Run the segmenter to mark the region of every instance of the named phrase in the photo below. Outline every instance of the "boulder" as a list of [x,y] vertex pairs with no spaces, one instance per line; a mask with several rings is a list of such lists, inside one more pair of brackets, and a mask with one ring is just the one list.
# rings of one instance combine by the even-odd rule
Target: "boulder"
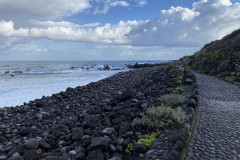
[[174,143],[178,140],[182,140],[183,141],[186,135],[186,130],[183,128],[176,130],[171,133],[168,137],[169,142]]
[[81,140],[83,135],[84,135],[82,128],[74,128],[73,131],[72,139],[76,141],[79,140]]
[[38,160],[38,156],[36,151],[34,150],[30,150],[26,152],[23,154],[23,156],[24,160]]
[[119,133],[120,134],[124,134],[125,133],[130,129],[131,125],[130,123],[126,122],[122,122],[120,126]]
[[45,149],[50,149],[51,147],[52,146],[48,143],[46,143],[43,139],[39,141],[40,148],[41,147]]
[[45,160],[60,160],[60,157],[58,156],[48,156],[48,158],[47,156]]
[[104,151],[108,151],[107,150],[111,142],[111,139],[108,137],[94,137],[93,139],[92,137],[90,148],[92,149],[90,150],[95,150],[100,148]]
[[12,150],[7,154],[7,157],[12,157],[15,153],[19,153],[17,154],[22,155],[24,150],[25,150],[26,146],[25,148],[25,145],[21,144],[19,145]]
[[193,80],[189,78],[186,78],[185,82],[188,84],[192,84],[193,82]]
[[25,144],[27,149],[30,150],[36,150],[39,146],[39,140],[34,138],[30,138],[32,139],[27,140]]
[[32,134],[32,128],[30,127],[21,127],[19,131],[19,135],[24,136],[26,136],[30,134],[31,132]]
[[109,159],[107,160],[120,160],[122,159],[118,156],[115,156]]
[[13,154],[14,155],[10,158],[7,159],[9,160],[24,160],[24,158],[17,153]]
[[104,160],[104,156],[102,150],[100,149],[96,149],[98,150],[94,150],[91,152],[90,153],[86,158],[86,160]]
[[197,103],[196,102],[194,99],[190,99],[187,103],[187,106],[190,107],[196,108]]
[[194,108],[190,107],[187,107],[185,110],[186,114],[191,115],[195,114],[194,113]]
[[172,150],[181,151],[183,147],[183,145],[184,145],[182,141],[178,140],[178,142],[177,140],[172,148]]
[[106,128],[102,130],[102,134],[105,135],[112,135],[115,131],[115,129],[113,128]]
[[110,146],[109,144],[109,152],[112,154],[116,152],[117,152],[117,150],[115,146],[111,144]]
[[198,95],[194,94],[190,96],[190,99],[194,99],[197,103],[199,99]]
[[68,127],[64,125],[60,125],[56,126],[53,130],[53,135],[54,135],[58,136],[61,132],[66,133],[67,133]]
[[133,147],[135,153],[136,152],[138,154],[142,153],[145,154],[147,149],[146,146],[147,145],[142,144],[138,144]]
[[85,158],[85,153],[81,152],[82,153],[78,153],[74,158],[76,160],[84,160]]
[[110,70],[110,69],[109,65],[104,65],[103,71],[104,70]]
[[136,91],[130,88],[127,89],[122,93],[116,96],[115,99],[123,101],[124,100],[130,99],[135,97],[136,95]]

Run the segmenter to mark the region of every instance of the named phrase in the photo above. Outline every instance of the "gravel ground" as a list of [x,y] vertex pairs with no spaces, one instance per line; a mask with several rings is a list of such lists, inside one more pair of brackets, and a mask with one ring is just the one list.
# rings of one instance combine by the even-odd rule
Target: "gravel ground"
[[230,160],[240,159],[240,94],[240,89],[239,87],[224,81],[215,78],[210,76],[200,74],[196,74],[198,86],[199,86],[200,99],[200,103],[195,123],[194,128],[193,134],[188,145],[188,149],[187,153],[186,160],[203,159],[232,159]]

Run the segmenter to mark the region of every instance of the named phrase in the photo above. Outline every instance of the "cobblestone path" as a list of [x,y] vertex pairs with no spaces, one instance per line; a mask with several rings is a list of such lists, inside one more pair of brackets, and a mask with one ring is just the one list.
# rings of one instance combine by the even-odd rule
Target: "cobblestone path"
[[187,154],[185,160],[199,160],[203,159],[206,160],[217,159],[221,160],[225,159],[234,160],[240,159],[240,87],[234,85],[224,81],[206,75],[196,74],[197,78],[197,82],[199,87],[200,103],[192,136],[189,142]]

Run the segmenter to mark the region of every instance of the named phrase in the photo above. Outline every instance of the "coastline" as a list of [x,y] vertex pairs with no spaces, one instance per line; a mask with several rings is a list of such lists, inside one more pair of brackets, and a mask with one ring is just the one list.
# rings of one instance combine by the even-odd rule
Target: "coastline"
[[[175,80],[176,74],[172,73],[166,71],[164,66],[159,66],[155,67],[145,68],[118,73],[112,76],[87,85],[74,88],[67,88],[66,92],[61,92],[50,97],[45,97],[38,99],[17,107],[0,108],[0,138],[2,145],[0,149],[1,156],[12,157],[20,145],[23,148],[19,156],[35,155],[39,159],[46,159],[60,157],[67,157],[73,160],[75,156],[90,157],[95,155],[93,154],[107,155],[108,159],[115,156],[118,156],[124,159],[130,159],[137,155],[128,155],[124,154],[124,148],[135,139],[136,134],[148,132],[143,129],[138,131],[131,126],[133,119],[137,117],[141,117],[145,112],[148,107],[161,105],[160,96],[172,92],[175,87],[180,84]],[[35,147],[26,147],[28,142],[34,142]],[[101,150],[98,150],[100,146]]]
[[[40,98],[44,95],[45,96],[50,96],[55,93],[59,93],[59,92],[64,91],[69,87],[76,88],[74,87],[86,85],[89,83],[94,82],[113,75],[118,72],[127,71],[131,69],[127,68],[125,63],[132,63],[125,61],[108,62],[102,61],[77,61],[73,62],[69,61],[57,62],[44,62],[39,61],[35,62],[0,62],[0,81],[1,85],[0,90],[0,107],[21,105],[25,102],[36,99]],[[155,63],[155,61],[151,61],[150,63]]]

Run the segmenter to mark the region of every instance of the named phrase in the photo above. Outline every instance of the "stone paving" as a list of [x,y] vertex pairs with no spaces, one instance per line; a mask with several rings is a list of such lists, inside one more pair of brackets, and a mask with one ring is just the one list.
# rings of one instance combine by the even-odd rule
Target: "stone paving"
[[206,160],[217,159],[221,160],[225,159],[234,160],[240,160],[240,87],[234,85],[224,81],[215,78],[210,76],[200,74],[196,74],[198,86],[199,86],[200,102],[197,115],[193,133],[188,145],[188,150],[186,155],[185,160]]

